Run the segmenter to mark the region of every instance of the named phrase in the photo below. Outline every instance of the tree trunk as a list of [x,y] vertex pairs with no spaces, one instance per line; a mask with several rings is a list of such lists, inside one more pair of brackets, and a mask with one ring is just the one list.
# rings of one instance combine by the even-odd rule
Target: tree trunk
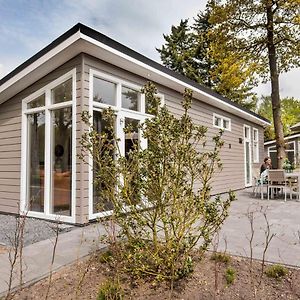
[[272,0],[266,0],[267,24],[267,42],[269,65],[270,69],[271,87],[271,97],[273,117],[274,126],[276,143],[277,155],[278,168],[282,168],[283,161],[286,156],[285,149],[284,135],[283,130],[283,126],[281,118],[281,107],[279,91],[279,76],[277,68],[277,64],[276,49],[274,43],[274,28],[273,19],[274,15],[272,7]]

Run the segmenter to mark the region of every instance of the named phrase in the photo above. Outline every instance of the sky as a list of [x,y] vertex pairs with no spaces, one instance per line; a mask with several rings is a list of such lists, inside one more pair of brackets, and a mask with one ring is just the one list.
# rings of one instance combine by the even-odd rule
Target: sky
[[[159,55],[155,48],[160,47],[164,43],[163,34],[169,34],[172,25],[178,25],[181,19],[193,20],[197,13],[205,8],[206,0],[101,0],[29,0],[0,0],[0,79],[73,26],[79,22],[91,27],[146,56],[160,63]],[[280,75],[280,91],[282,98],[286,96],[300,98],[300,67],[286,74]],[[270,84],[264,84],[257,88],[258,95],[270,95]]]

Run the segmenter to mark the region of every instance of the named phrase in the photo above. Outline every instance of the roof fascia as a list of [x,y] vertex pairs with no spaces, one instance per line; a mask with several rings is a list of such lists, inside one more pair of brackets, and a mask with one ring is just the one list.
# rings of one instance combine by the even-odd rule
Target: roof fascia
[[[289,140],[295,138],[300,137],[300,133],[299,133],[286,137],[284,137],[284,140]],[[277,141],[275,140],[270,140],[272,141],[268,141],[264,143],[265,147],[267,145],[269,145],[273,143]]]

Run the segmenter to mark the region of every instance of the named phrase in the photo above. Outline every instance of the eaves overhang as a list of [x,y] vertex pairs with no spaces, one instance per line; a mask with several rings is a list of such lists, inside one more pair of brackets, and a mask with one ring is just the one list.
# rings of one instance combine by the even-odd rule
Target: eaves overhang
[[126,70],[152,81],[177,91],[183,94],[185,88],[191,89],[195,98],[216,107],[262,126],[270,125],[269,121],[253,112],[246,109],[224,97],[214,92],[210,89],[195,82],[171,70],[127,47],[92,29],[84,25],[79,23],[65,33],[14,70],[10,73],[0,80],[0,104],[6,101],[75,56],[81,53],[85,53],[107,62],[118,67]]

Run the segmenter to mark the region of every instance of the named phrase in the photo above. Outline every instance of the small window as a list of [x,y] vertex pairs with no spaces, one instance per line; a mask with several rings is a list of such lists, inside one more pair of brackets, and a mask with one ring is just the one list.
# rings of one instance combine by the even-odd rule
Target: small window
[[247,128],[245,125],[244,130],[244,135],[245,139],[249,139],[250,137],[250,127],[247,126]]
[[27,108],[29,109],[34,108],[41,107],[45,106],[45,94],[44,94],[40,96],[35,99],[34,99],[27,104]]
[[112,106],[116,105],[115,101],[116,97],[116,84],[96,77],[94,77],[93,84],[93,101],[105,104]]
[[52,89],[52,104],[62,103],[63,102],[72,101],[72,79],[70,79]]
[[215,127],[226,130],[231,131],[231,120],[228,118],[218,115],[214,114],[213,117],[213,123],[214,127]]
[[259,161],[259,146],[258,133],[258,129],[254,128],[253,129],[253,161],[254,163],[258,163]]
[[140,96],[139,92],[133,89],[122,86],[122,108],[128,109],[136,111],[140,110],[139,109],[139,102]]

